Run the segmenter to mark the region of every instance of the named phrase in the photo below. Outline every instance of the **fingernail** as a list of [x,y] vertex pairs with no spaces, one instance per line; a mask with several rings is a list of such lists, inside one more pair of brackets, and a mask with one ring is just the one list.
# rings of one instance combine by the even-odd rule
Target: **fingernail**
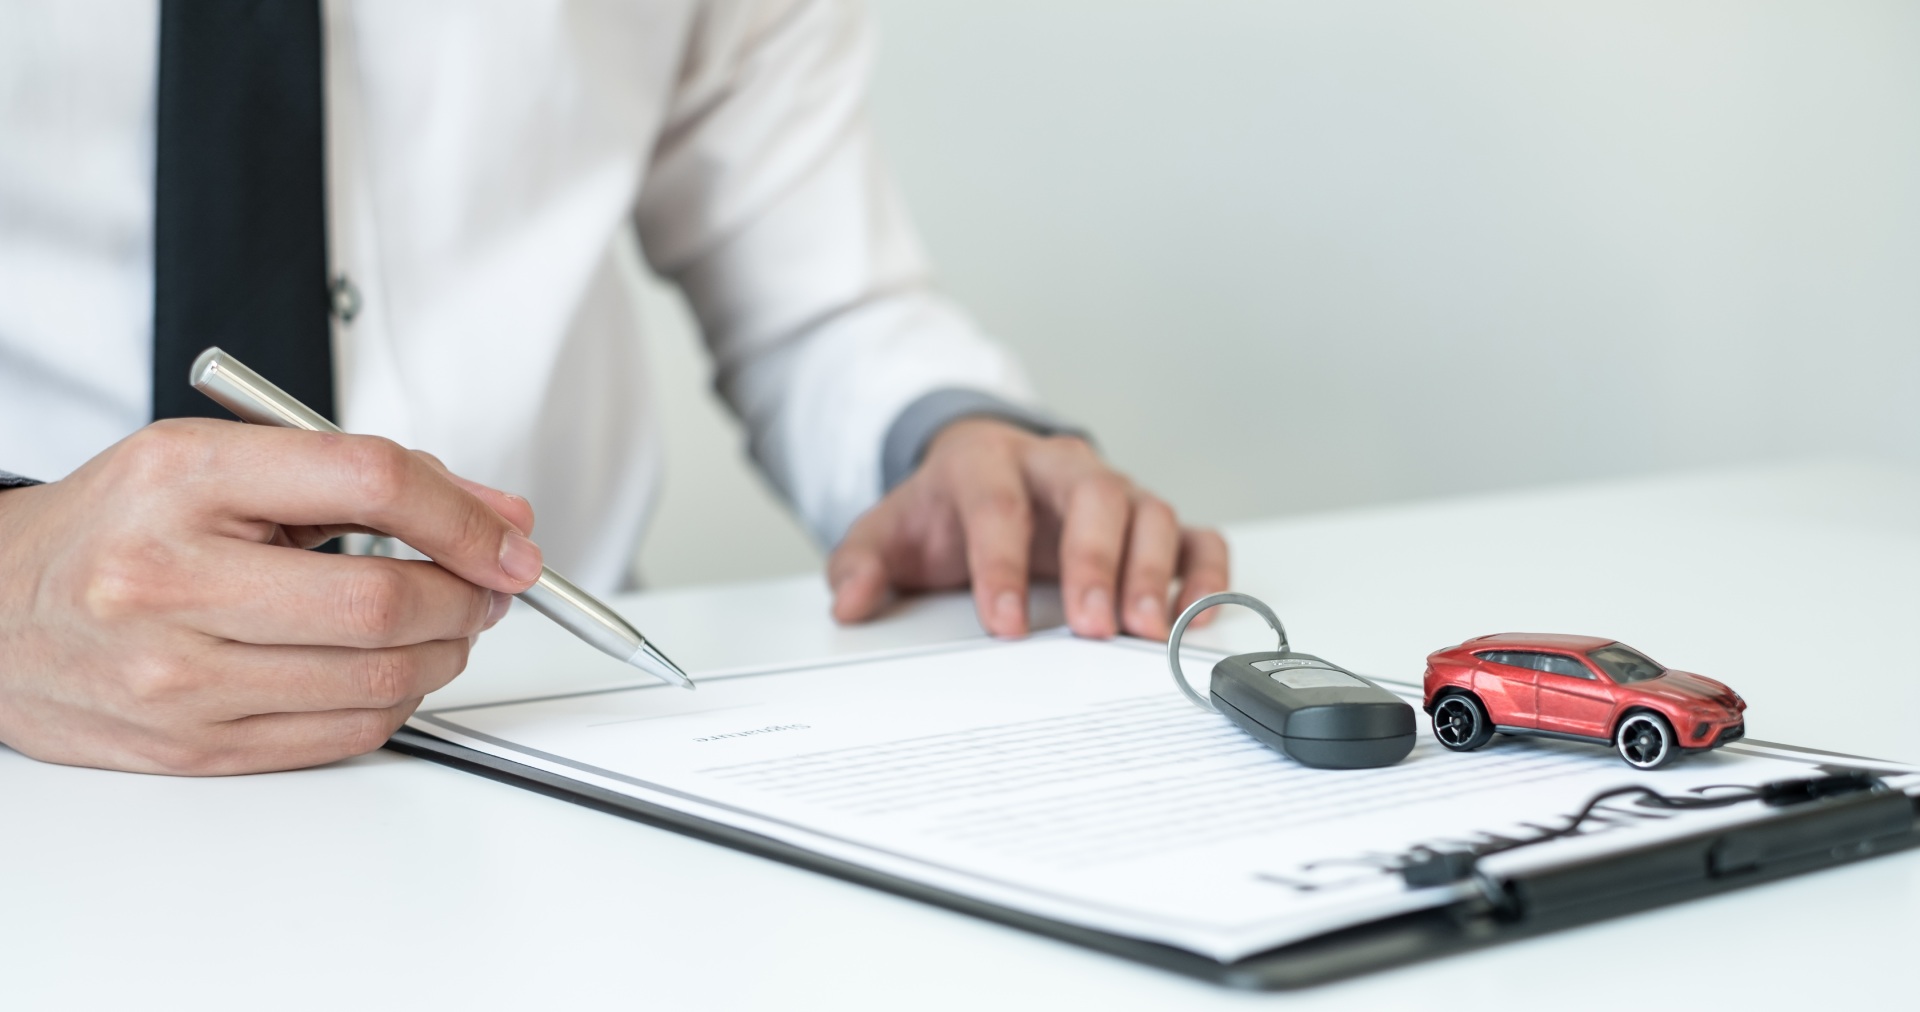
[[1163,602],[1150,595],[1142,595],[1136,599],[1134,609],[1136,613],[1144,617],[1154,617],[1161,613],[1164,606]]
[[519,582],[531,582],[541,574],[542,559],[540,550],[528,539],[516,531],[510,531],[503,537],[499,558],[501,568],[509,577]]
[[995,603],[995,623],[1003,632],[1010,634],[1018,629],[1025,617],[1025,608],[1020,594],[1010,591],[1000,593]]
[[1096,586],[1086,591],[1082,598],[1082,615],[1077,631],[1083,635],[1094,636],[1106,636],[1113,616],[1112,600],[1108,591],[1103,587]]
[[500,621],[510,609],[513,597],[502,592],[494,591],[488,615],[482,629],[485,630],[490,629]]

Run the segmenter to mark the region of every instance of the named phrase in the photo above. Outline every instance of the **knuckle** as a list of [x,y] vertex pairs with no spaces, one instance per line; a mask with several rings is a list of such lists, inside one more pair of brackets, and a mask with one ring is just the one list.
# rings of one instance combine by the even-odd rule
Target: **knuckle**
[[398,718],[386,709],[358,711],[349,718],[341,735],[340,744],[346,755],[357,756],[372,752],[383,746],[393,732],[404,719],[404,715]]
[[391,440],[375,436],[360,436],[341,440],[346,469],[362,502],[376,514],[384,514],[399,506],[406,496],[407,482],[414,460],[409,452]]
[[1177,526],[1177,516],[1172,506],[1158,497],[1150,494],[1141,494],[1135,505],[1136,514],[1140,522],[1149,522],[1172,528]]
[[463,671],[469,659],[474,640],[469,637],[445,642],[447,648],[442,654],[436,654],[431,668],[444,675],[449,679]]
[[131,662],[122,672],[122,683],[130,700],[143,709],[176,704],[193,691],[199,680],[198,668],[178,658],[148,655]]
[[368,567],[346,583],[345,599],[342,605],[344,623],[348,634],[358,642],[376,645],[387,643],[404,625],[409,595],[409,587],[405,578],[399,571],[385,567]]
[[475,635],[484,630],[492,613],[493,591],[483,587],[468,585],[467,601],[468,605],[465,620],[460,627],[464,635]]
[[1218,531],[1210,529],[1202,529],[1195,532],[1194,538],[1206,554],[1206,561],[1211,565],[1222,570],[1227,567],[1229,559],[1228,547],[1224,538]]
[[1095,455],[1093,448],[1086,439],[1078,435],[1062,433],[1057,433],[1043,438],[1039,441],[1041,446],[1051,453],[1075,457],[1090,457]]
[[203,468],[211,451],[207,421],[195,419],[169,419],[150,423],[123,441],[119,457],[135,480],[152,483],[178,479],[181,474]]
[[1172,558],[1144,558],[1130,555],[1126,582],[1131,592],[1138,593],[1164,588],[1172,581],[1174,570]]
[[1027,514],[1029,505],[1026,495],[1016,488],[1003,486],[983,491],[976,500],[975,512],[982,517],[1002,522],[1009,522],[1024,519]]
[[132,456],[142,459],[170,459],[183,452],[191,452],[201,427],[198,422],[186,419],[166,419],[153,422],[134,432],[123,444]]
[[396,706],[412,697],[414,684],[419,668],[418,660],[411,651],[399,649],[367,650],[360,662],[358,674],[359,687],[369,705],[384,708]]
[[1110,581],[1114,572],[1118,567],[1119,556],[1117,551],[1103,546],[1082,545],[1066,552],[1063,565],[1074,581],[1092,581],[1103,580]]
[[167,568],[154,566],[143,552],[133,548],[105,552],[95,559],[81,592],[86,613],[103,622],[119,622],[150,614],[161,609],[179,590],[165,576]]
[[478,500],[468,498],[468,507],[459,511],[460,515],[456,520],[455,543],[487,559],[498,552],[504,532],[500,518],[489,509],[482,508]]
[[465,669],[473,644],[473,638],[461,638],[440,643],[419,665],[419,672],[412,692],[391,704],[398,706],[444,686],[449,683]]
[[976,583],[992,584],[996,586],[1024,581],[1030,569],[1028,553],[1010,545],[969,545],[964,569]]
[[1108,502],[1121,501],[1131,499],[1133,491],[1131,482],[1121,474],[1108,470],[1102,470],[1087,477],[1082,484],[1083,494]]
[[1102,573],[1110,573],[1118,568],[1124,548],[1124,537],[1117,532],[1113,535],[1097,534],[1088,530],[1082,530],[1068,536],[1063,542],[1061,550],[1061,563],[1063,568],[1076,571],[1095,570]]
[[154,771],[174,776],[206,776],[222,771],[228,759],[226,750],[208,741],[170,736],[147,740],[133,749]]

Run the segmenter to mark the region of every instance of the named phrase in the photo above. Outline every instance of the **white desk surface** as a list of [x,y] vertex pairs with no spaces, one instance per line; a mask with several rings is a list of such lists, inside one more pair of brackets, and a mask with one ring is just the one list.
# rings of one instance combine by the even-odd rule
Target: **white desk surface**
[[[41,765],[0,748],[0,1009],[373,1007],[978,1009],[1066,1006],[1111,1010],[1283,1004],[1291,1008],[1482,1010],[1508,1002],[1568,1007],[1910,1008],[1913,941],[1920,938],[1920,854],[1910,853],[1304,992],[1264,996],[1230,992],[386,752],[316,770],[230,779],[171,779]],[[1920,760],[1920,700],[1912,639],[1920,598],[1920,474],[1864,464],[1826,464],[1684,476],[1399,506],[1233,526],[1237,586],[1274,604],[1298,645],[1370,673],[1416,678],[1426,652],[1479,633],[1528,629],[1616,635],[1667,662],[1728,680],[1748,698],[1754,737],[1890,758]],[[693,671],[977,634],[966,600],[953,596],[912,601],[876,626],[835,629],[818,578],[640,595],[617,603]],[[485,638],[471,668],[437,703],[622,683],[628,674],[522,612]],[[1236,616],[1206,638],[1247,650],[1265,642],[1258,620]]]

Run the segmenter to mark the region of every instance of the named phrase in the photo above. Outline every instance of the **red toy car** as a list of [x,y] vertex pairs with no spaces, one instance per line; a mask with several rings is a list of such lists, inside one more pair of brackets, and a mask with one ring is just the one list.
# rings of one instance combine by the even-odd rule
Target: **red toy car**
[[1694,674],[1665,668],[1624,644],[1601,638],[1544,634],[1503,634],[1477,638],[1430,655],[1424,681],[1424,709],[1431,715],[1435,737],[1448,749],[1465,752],[1485,745],[1496,732],[1549,737],[1612,745],[1627,763],[1639,769],[1659,768],[1679,753],[1705,751],[1739,739],[1744,733],[1745,701],[1723,683]]

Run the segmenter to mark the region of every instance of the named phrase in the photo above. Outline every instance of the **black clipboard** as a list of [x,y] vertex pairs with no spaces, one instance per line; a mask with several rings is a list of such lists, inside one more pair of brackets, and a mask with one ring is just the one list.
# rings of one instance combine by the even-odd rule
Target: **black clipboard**
[[[820,873],[1228,987],[1265,991],[1304,988],[1376,970],[1423,961],[1920,846],[1920,799],[1895,790],[1857,794],[1804,803],[1764,822],[1686,836],[1518,876],[1485,882],[1482,896],[1336,931],[1224,964],[1176,947],[1129,938],[1013,910],[825,856],[757,834],[698,818],[436,738],[404,727],[387,744],[388,748],[579,805],[671,830]],[[1832,753],[1835,767],[1872,771],[1874,761]],[[1810,752],[1760,741],[1751,744]]]

